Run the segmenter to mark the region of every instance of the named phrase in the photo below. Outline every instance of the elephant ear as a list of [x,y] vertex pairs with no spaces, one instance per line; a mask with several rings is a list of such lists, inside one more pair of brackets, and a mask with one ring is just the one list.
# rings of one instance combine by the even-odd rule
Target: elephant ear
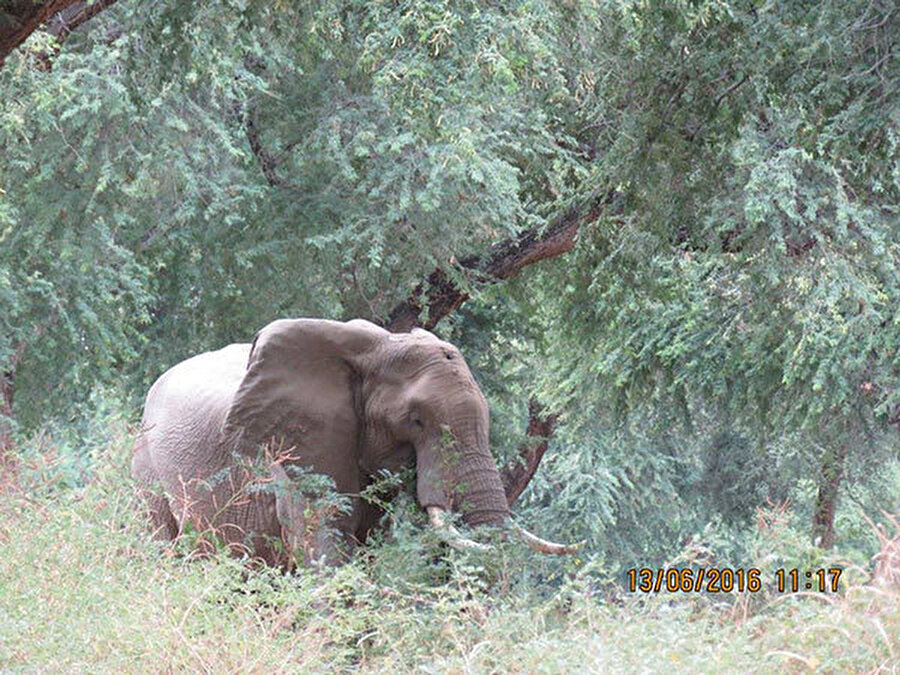
[[[345,323],[327,320],[296,319],[274,321],[256,335],[250,354],[247,369],[224,421],[225,438],[239,451],[252,452],[264,443],[273,443],[278,452],[289,452],[301,463],[317,472],[338,476],[348,472],[356,463],[355,451],[361,422],[357,408],[359,404],[360,365],[369,351],[375,348],[388,332],[362,319]],[[337,485],[342,490],[349,486]]]

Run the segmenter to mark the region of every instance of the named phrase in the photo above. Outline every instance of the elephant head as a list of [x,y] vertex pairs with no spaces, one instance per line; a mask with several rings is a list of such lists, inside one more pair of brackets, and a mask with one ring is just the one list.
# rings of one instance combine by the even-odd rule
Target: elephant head
[[[332,477],[340,493],[355,495],[382,469],[395,471],[414,461],[417,469],[417,500],[450,544],[461,547],[481,546],[462,538],[446,521],[445,514],[456,510],[467,525],[509,526],[536,549],[552,553],[567,553],[576,549],[542,541],[513,525],[501,480],[489,446],[489,413],[487,403],[458,349],[423,329],[396,335],[364,320],[342,322],[308,319],[276,320],[258,333],[251,348],[247,368],[231,403],[223,426],[226,436],[244,447],[277,440],[292,449],[292,461]],[[345,534],[359,536],[365,519],[361,502],[356,498],[352,511],[336,524]]]

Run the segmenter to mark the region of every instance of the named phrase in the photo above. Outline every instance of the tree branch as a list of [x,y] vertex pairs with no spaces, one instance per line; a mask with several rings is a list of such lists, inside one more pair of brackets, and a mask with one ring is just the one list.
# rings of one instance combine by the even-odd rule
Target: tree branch
[[[5,3],[0,11],[0,67],[4,65],[5,58],[43,24],[46,24],[45,31],[56,37],[58,42],[62,43],[74,29],[89,20],[114,3],[117,0],[96,0],[92,3],[74,0],[53,0],[46,2],[31,0],[13,0]],[[43,55],[42,60],[45,66],[49,66],[48,55]]]
[[95,0],[91,3],[82,1],[76,2],[54,16],[46,25],[45,31],[53,35],[61,42],[79,26],[92,18],[116,2],[116,0]]
[[530,440],[521,444],[518,450],[518,456],[519,462],[511,463],[501,471],[501,477],[508,505],[512,506],[528,485],[533,477],[547,449],[554,432],[557,419],[557,415],[553,414],[543,415],[543,408],[534,397],[529,400],[529,420],[526,432]]
[[[266,181],[271,188],[281,186],[284,182],[277,172],[278,159],[269,152],[262,143],[259,131],[257,110],[252,99],[247,101],[246,108],[241,112],[242,106],[236,102],[235,109],[239,115],[243,115],[244,130],[252,152],[259,164]],[[265,62],[258,57],[249,54],[244,56],[243,62],[246,68],[258,76],[262,76],[267,68]]]
[[[540,261],[556,257],[573,249],[576,235],[583,224],[596,220],[608,198],[597,199],[587,210],[571,208],[544,228],[532,228],[513,238],[494,244],[485,258],[473,257],[461,261],[460,266],[473,276],[491,284],[514,276],[523,268]],[[393,332],[405,332],[419,326],[430,330],[446,316],[458,308],[469,296],[456,285],[443,270],[438,268],[431,273],[426,280],[419,284],[405,300],[399,303],[389,312],[386,328]],[[427,308],[427,319],[423,322],[420,315]],[[423,294],[426,300],[423,307]]]
[[283,180],[278,175],[276,171],[277,161],[265,148],[261,142],[259,129],[257,125],[255,108],[246,112],[244,123],[246,135],[253,153],[259,163],[264,176],[270,187],[277,187],[283,184]]

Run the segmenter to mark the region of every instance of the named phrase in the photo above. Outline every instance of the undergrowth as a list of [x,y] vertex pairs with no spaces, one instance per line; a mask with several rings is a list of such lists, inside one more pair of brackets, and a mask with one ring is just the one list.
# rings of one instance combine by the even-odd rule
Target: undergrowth
[[[399,520],[389,541],[363,550],[350,564],[324,572],[255,569],[224,555],[195,560],[149,538],[128,478],[130,443],[124,430],[114,444],[95,450],[89,482],[81,488],[59,487],[52,452],[27,457],[4,482],[0,504],[0,669],[54,671],[328,672],[354,670],[384,672],[797,672],[889,671],[900,667],[900,592],[868,584],[865,573],[849,574],[839,594],[776,595],[769,586],[756,595],[632,595],[605,582],[601,565],[588,554],[549,575],[530,555],[502,550],[494,559],[441,551],[409,521]],[[790,546],[774,512],[760,527],[759,565],[778,564],[773,549]]]

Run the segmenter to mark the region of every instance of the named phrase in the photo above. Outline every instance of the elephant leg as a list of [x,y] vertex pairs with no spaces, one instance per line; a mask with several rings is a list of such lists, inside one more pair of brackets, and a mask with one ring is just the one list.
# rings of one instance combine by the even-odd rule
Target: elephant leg
[[344,557],[339,543],[342,537],[329,521],[329,514],[315,505],[312,501],[301,495],[281,495],[276,498],[276,513],[282,529],[282,538],[291,556],[306,566],[323,565],[334,566],[340,563]]
[[[348,552],[348,538],[341,533],[353,530],[348,528],[348,516],[337,516],[330,507],[324,507],[291,487],[282,474],[279,466],[272,471],[276,476],[275,512],[281,531],[281,536],[291,558],[308,566],[335,566],[344,561]],[[351,525],[355,526],[355,516],[351,513],[349,518],[354,521]]]
[[155,540],[168,541],[175,539],[179,531],[178,523],[173,514],[168,500],[159,487],[159,482],[150,462],[147,447],[143,438],[139,438],[136,446],[135,453],[132,463],[132,475],[138,486],[137,491],[139,496],[145,504],[149,516],[152,535]]
[[155,540],[164,541],[174,540],[178,534],[178,524],[172,512],[168,501],[165,496],[148,489],[144,489],[140,491],[149,513],[152,536]]

